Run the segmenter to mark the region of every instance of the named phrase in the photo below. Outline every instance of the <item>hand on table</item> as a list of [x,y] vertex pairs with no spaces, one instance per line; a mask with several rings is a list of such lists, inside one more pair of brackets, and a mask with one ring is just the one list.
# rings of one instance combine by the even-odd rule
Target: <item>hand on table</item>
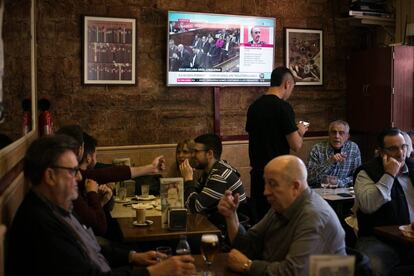
[[131,262],[133,265],[140,266],[144,266],[153,265],[157,263],[158,261],[157,256],[157,252],[155,251],[149,251],[145,252],[139,253],[134,253],[132,256]]
[[229,268],[234,271],[240,273],[245,272],[246,266],[245,268],[245,264],[249,264],[249,258],[239,251],[235,249],[233,249],[229,252],[228,256],[228,260],[227,260]]
[[189,255],[185,255],[181,256],[174,256],[160,262],[154,265],[147,267],[148,271],[151,276],[170,276],[189,275],[193,275],[196,271],[194,264],[194,258]]

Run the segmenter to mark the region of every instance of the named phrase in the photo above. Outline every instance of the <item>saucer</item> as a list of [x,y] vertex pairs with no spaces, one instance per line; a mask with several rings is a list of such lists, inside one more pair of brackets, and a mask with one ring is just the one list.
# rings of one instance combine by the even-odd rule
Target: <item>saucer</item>
[[114,201],[117,203],[125,203],[130,202],[130,199],[126,199],[122,200],[118,198],[115,197]]
[[148,209],[152,209],[154,206],[152,204],[146,203],[140,203],[136,204],[132,204],[131,207],[134,209],[143,208]]
[[150,200],[154,200],[156,197],[153,195],[148,195],[148,197],[145,197],[137,195],[136,198],[139,200],[147,201]]
[[146,220],[145,223],[138,223],[135,219],[132,224],[135,226],[149,226],[153,224],[153,221],[151,220]]

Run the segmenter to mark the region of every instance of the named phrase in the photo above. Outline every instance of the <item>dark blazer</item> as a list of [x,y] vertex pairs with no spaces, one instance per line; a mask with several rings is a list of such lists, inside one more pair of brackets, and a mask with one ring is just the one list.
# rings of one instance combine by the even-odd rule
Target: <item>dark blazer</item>
[[58,275],[62,276],[71,275],[150,275],[145,268],[132,271],[131,267],[127,266],[129,253],[127,250],[110,247],[102,247],[101,252],[108,261],[111,267],[120,267],[107,273],[103,273],[92,263],[73,231],[56,217],[51,206],[37,196],[34,192],[30,191],[26,196],[23,202],[17,212],[9,232],[6,259],[6,275],[38,275],[46,276]]

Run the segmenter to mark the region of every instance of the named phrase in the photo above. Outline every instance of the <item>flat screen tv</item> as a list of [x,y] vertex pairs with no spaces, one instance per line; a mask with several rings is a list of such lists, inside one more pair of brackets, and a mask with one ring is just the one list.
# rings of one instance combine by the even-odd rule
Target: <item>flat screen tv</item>
[[274,18],[218,14],[188,12],[168,11],[167,86],[269,86],[274,62],[275,38],[276,21]]

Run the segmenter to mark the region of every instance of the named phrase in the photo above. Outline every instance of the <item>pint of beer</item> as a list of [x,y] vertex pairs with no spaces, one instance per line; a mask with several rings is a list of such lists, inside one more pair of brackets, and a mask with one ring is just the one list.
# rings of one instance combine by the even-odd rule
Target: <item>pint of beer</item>
[[207,265],[211,265],[219,248],[219,243],[217,235],[213,234],[203,234],[201,240],[201,252],[205,261]]

